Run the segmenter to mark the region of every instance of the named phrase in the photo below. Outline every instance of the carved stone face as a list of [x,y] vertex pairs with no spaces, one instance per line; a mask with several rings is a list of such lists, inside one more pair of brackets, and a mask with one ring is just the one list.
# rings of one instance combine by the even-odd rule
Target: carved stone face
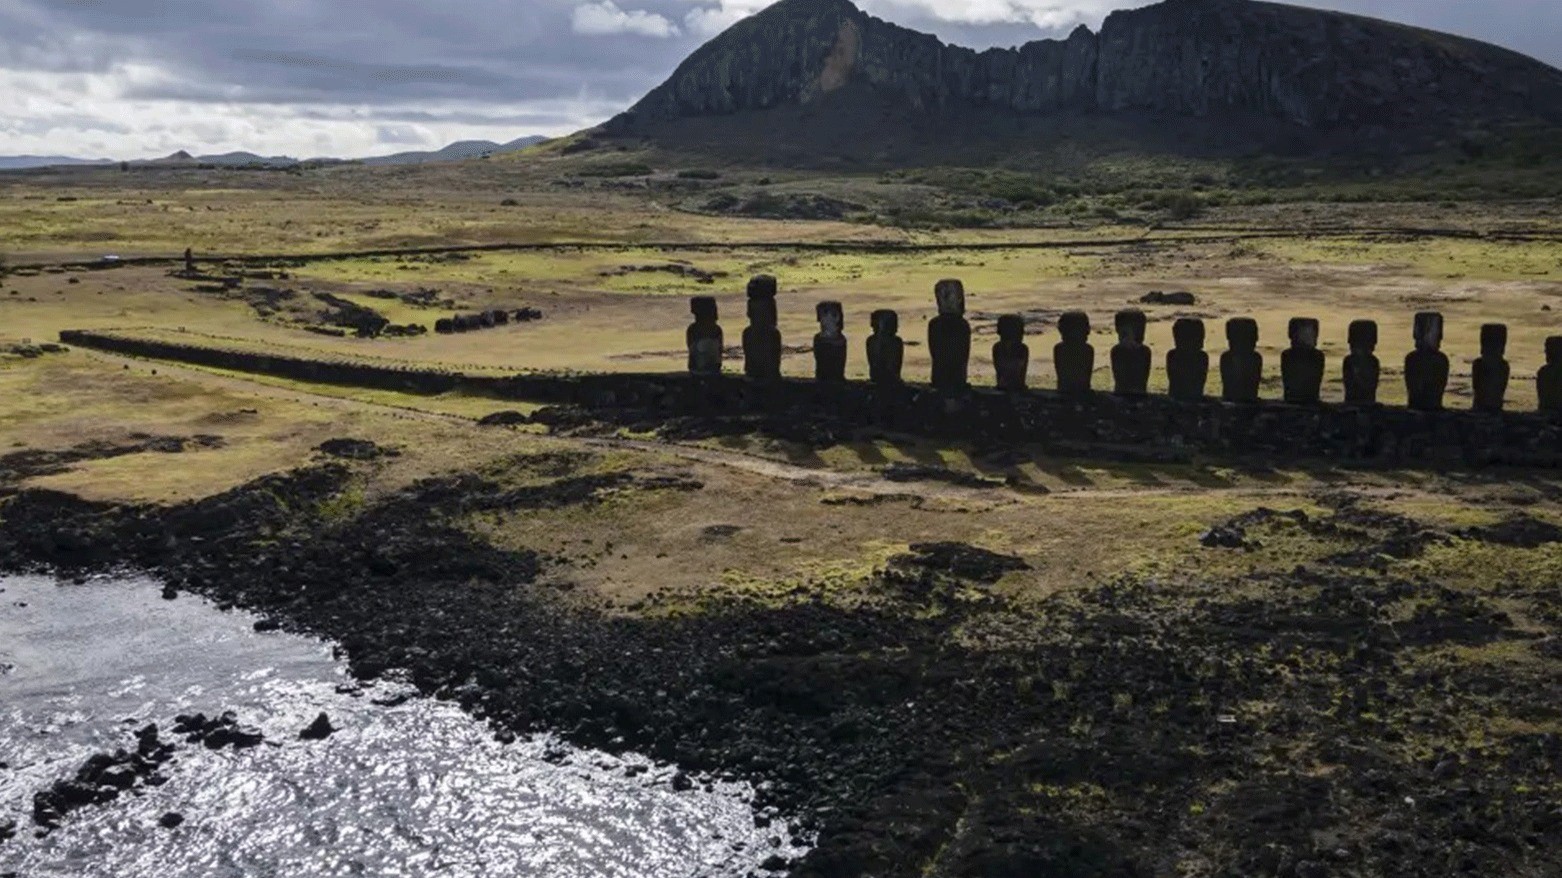
[[773,297],[763,296],[749,298],[747,304],[747,314],[751,323],[755,326],[762,327],[772,327],[776,326],[778,318],[776,301]]
[[701,297],[691,298],[691,313],[698,322],[715,322],[718,318],[718,308],[716,300],[712,297]]
[[1058,327],[1064,343],[1076,345],[1089,343],[1090,327],[1089,317],[1083,312],[1067,312],[1060,317]]
[[1235,318],[1227,322],[1226,332],[1229,345],[1231,350],[1245,352],[1255,350],[1258,342],[1259,332],[1257,322],[1250,318]]
[[774,298],[778,290],[778,284],[775,277],[767,275],[758,275],[751,279],[747,288],[747,294],[750,298],[759,297],[769,297]]
[[826,301],[818,304],[816,308],[816,315],[821,327],[821,334],[830,337],[840,336],[844,322],[843,307],[839,302]]
[[889,336],[894,336],[898,331],[898,313],[892,310],[878,310],[873,312],[870,319],[874,334]]
[[1551,365],[1562,365],[1562,336],[1552,336],[1547,339],[1545,346],[1547,363]]
[[1349,344],[1352,351],[1361,354],[1370,354],[1375,351],[1379,340],[1379,330],[1376,321],[1360,320],[1352,323],[1349,329]]
[[1147,318],[1144,312],[1136,310],[1127,310],[1117,313],[1115,320],[1116,330],[1121,343],[1129,345],[1143,344],[1146,333]]
[[1416,315],[1414,323],[1414,335],[1417,348],[1426,351],[1436,351],[1440,349],[1443,336],[1444,323],[1443,316],[1436,312],[1423,312]]
[[1505,357],[1508,339],[1508,327],[1503,324],[1485,324],[1481,330],[1481,348],[1483,357],[1500,358]]
[[1020,315],[1004,315],[999,318],[997,328],[1000,339],[1006,343],[1017,344],[1022,342],[1025,334],[1025,321]]
[[943,316],[963,316],[965,312],[965,293],[962,282],[958,280],[942,280],[935,286],[935,293],[939,314]]
[[1173,328],[1174,342],[1177,348],[1187,350],[1203,350],[1206,338],[1206,329],[1203,321],[1195,318],[1183,318],[1176,321]]
[[1320,333],[1319,321],[1308,318],[1294,318],[1289,324],[1289,336],[1294,346],[1304,349],[1316,349]]

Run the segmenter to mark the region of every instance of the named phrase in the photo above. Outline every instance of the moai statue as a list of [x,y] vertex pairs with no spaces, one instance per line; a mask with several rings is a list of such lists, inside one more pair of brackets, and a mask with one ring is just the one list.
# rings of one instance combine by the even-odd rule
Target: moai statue
[[188,248],[184,251],[183,258],[185,271],[192,274],[196,272],[196,266],[192,248]]
[[1176,321],[1173,327],[1174,349],[1167,354],[1167,368],[1170,397],[1185,401],[1199,401],[1205,398],[1210,362],[1209,354],[1204,350],[1206,331],[1203,321],[1195,318],[1183,318]]
[[1282,353],[1282,377],[1284,388],[1284,400],[1288,403],[1298,405],[1317,405],[1321,399],[1321,390],[1325,369],[1325,357],[1318,347],[1320,325],[1318,320],[1309,318],[1293,318],[1289,325],[1290,348]]
[[1416,315],[1414,325],[1415,349],[1406,357],[1405,372],[1409,408],[1422,411],[1442,411],[1450,370],[1449,358],[1440,350],[1444,325],[1443,316],[1436,312],[1423,312]]
[[1021,315],[1006,315],[999,318],[997,327],[1000,340],[994,345],[992,353],[996,376],[996,384],[999,389],[1007,391],[1021,391],[1026,390],[1030,350],[1024,342],[1025,322]]
[[1481,330],[1481,355],[1473,365],[1472,385],[1474,398],[1473,409],[1480,412],[1499,413],[1503,410],[1511,373],[1510,365],[1505,358],[1508,340],[1508,327],[1503,324],[1485,324]]
[[747,314],[750,325],[744,330],[742,338],[745,360],[745,375],[754,380],[779,380],[781,376],[782,339],[778,329],[777,296],[777,282],[774,277],[763,275],[752,278],[747,289]]
[[1377,404],[1381,370],[1381,365],[1375,353],[1379,338],[1379,329],[1376,321],[1358,320],[1350,324],[1348,340],[1351,352],[1344,361],[1344,378],[1345,400],[1348,405],[1368,406]]
[[872,383],[897,385],[902,383],[902,369],[904,358],[904,341],[898,337],[898,314],[892,310],[876,310],[871,315],[872,334],[867,341],[867,351],[870,373]]
[[1259,331],[1256,321],[1250,318],[1234,318],[1227,322],[1226,331],[1229,349],[1222,355],[1220,363],[1224,401],[1234,403],[1258,403],[1263,369],[1263,357],[1257,350]]
[[1152,364],[1152,351],[1144,343],[1147,327],[1147,318],[1144,312],[1137,310],[1123,310],[1116,315],[1115,324],[1120,342],[1111,350],[1111,360],[1115,383],[1115,392],[1120,395],[1142,396],[1148,393],[1148,385]]
[[816,369],[816,381],[844,382],[847,357],[847,340],[843,332],[844,314],[841,302],[825,301],[816,305],[816,314],[821,328],[814,338],[813,344]]
[[688,369],[693,375],[716,375],[721,373],[724,344],[723,332],[718,323],[718,309],[716,300],[712,297],[701,296],[691,298],[690,309],[695,321],[688,327],[686,334],[688,353]]
[[929,322],[929,349],[932,360],[932,383],[936,389],[949,392],[962,392],[968,389],[968,375],[971,341],[971,328],[965,317],[965,295],[963,284],[957,280],[942,280],[935,287],[939,315]]
[[1067,312],[1060,317],[1058,327],[1062,340],[1054,349],[1054,359],[1059,391],[1066,394],[1083,394],[1090,393],[1095,361],[1095,350],[1089,343],[1091,328],[1088,315],[1083,312]]
[[1540,412],[1562,417],[1562,336],[1552,336],[1545,342],[1546,365],[1541,368],[1537,376],[1537,387]]

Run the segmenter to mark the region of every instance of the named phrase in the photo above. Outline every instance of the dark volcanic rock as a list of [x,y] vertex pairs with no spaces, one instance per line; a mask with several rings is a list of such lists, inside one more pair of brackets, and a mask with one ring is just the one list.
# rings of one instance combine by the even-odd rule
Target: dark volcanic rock
[[317,449],[321,452],[337,458],[367,461],[389,456],[399,456],[398,451],[380,446],[369,440],[338,438],[323,442]]
[[323,740],[327,738],[337,730],[331,723],[329,717],[325,712],[321,712],[311,724],[299,733],[300,740]]
[[[1040,40],[1020,47],[977,52],[868,16],[846,0],[785,0],[736,25],[689,56],[668,81],[602,129],[609,135],[652,135],[677,130],[665,122],[807,107],[809,126],[854,131],[864,150],[907,132],[886,120],[989,111],[1008,117],[1107,117],[1128,114],[1226,120],[1214,128],[1250,147],[1256,133],[1369,129],[1417,130],[1429,139],[1462,123],[1516,121],[1562,123],[1562,71],[1496,46],[1352,15],[1248,0],[1173,0],[1108,16],[1097,35],[1082,26],[1064,40]],[[865,131],[862,110],[881,109],[873,127]],[[841,137],[838,145],[850,149],[853,138]]]

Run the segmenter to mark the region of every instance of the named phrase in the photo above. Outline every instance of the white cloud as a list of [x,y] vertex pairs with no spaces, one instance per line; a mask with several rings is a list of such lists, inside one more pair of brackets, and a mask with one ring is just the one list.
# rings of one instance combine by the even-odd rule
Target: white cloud
[[742,19],[761,10],[770,4],[771,0],[724,0],[713,7],[706,2],[701,7],[689,11],[684,17],[684,26],[689,33],[702,37],[711,37],[717,35]]
[[662,15],[641,10],[623,10],[612,0],[601,0],[574,7],[572,18],[572,28],[576,34],[592,36],[627,34],[651,37],[664,38],[679,36],[681,32],[678,26]]

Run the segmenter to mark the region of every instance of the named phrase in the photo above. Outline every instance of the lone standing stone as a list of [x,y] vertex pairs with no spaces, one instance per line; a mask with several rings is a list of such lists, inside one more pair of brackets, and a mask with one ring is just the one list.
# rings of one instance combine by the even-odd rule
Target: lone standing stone
[[948,392],[963,392],[968,389],[968,376],[971,340],[971,328],[965,317],[965,291],[960,280],[943,280],[936,285],[935,290],[939,313],[929,324],[929,348],[932,361],[932,383],[936,389]]
[[1167,369],[1170,395],[1176,399],[1186,401],[1200,401],[1205,397],[1210,361],[1208,353],[1204,350],[1206,331],[1203,321],[1196,318],[1183,318],[1176,321],[1173,327],[1174,349],[1167,354]]
[[1377,404],[1381,372],[1381,365],[1375,353],[1379,338],[1379,329],[1376,321],[1361,320],[1351,323],[1349,330],[1349,344],[1351,352],[1344,361],[1344,378],[1345,400],[1348,405],[1368,406]]
[[1562,416],[1562,336],[1551,336],[1545,343],[1546,365],[1541,368],[1537,376],[1537,388],[1539,400],[1539,410],[1543,413]]
[[871,381],[876,384],[897,385],[902,383],[902,370],[904,358],[904,341],[898,337],[898,314],[892,310],[876,310],[871,316],[872,334],[867,341],[867,351]]
[[821,328],[814,338],[813,346],[816,369],[816,380],[842,383],[845,379],[845,370],[847,358],[847,340],[843,332],[844,314],[841,302],[825,301],[816,305],[816,315]]
[[1282,354],[1282,376],[1284,388],[1284,399],[1287,403],[1299,405],[1314,405],[1320,402],[1322,385],[1325,369],[1325,357],[1317,347],[1320,333],[1319,320],[1308,318],[1293,318],[1289,325],[1290,348]]
[[781,376],[782,339],[778,329],[777,296],[777,281],[773,276],[762,275],[751,279],[747,291],[747,312],[750,324],[743,332],[743,345],[745,360],[745,374],[751,379],[765,381],[779,380]]
[[196,273],[196,267],[193,255],[193,248],[188,248],[184,251],[183,258],[186,273],[192,273]]
[[1416,315],[1414,325],[1415,349],[1406,357],[1405,374],[1409,407],[1421,411],[1439,411],[1443,409],[1443,402],[1449,378],[1450,366],[1448,357],[1440,350],[1444,326],[1443,315],[1435,312],[1423,312]]
[[997,327],[1000,340],[993,347],[993,359],[997,388],[1007,391],[1021,391],[1026,390],[1030,350],[1024,342],[1025,330],[1024,318],[1019,315],[1006,315],[999,318]]
[[1144,343],[1147,326],[1147,318],[1144,312],[1137,310],[1123,310],[1116,315],[1115,324],[1120,342],[1111,350],[1111,359],[1115,383],[1115,392],[1120,395],[1141,396],[1148,393],[1148,385],[1152,364],[1152,351]]
[[1503,324],[1485,324],[1481,330],[1481,355],[1473,365],[1472,380],[1475,412],[1500,413],[1504,408],[1506,394],[1511,375],[1511,367],[1505,358],[1508,339],[1508,327]]
[[1066,394],[1085,394],[1090,393],[1095,361],[1095,350],[1089,343],[1091,328],[1088,315],[1083,312],[1064,313],[1060,318],[1058,326],[1062,341],[1054,348],[1054,359],[1059,391]]
[[1222,356],[1220,365],[1224,400],[1233,403],[1258,403],[1263,369],[1263,357],[1257,350],[1259,331],[1256,321],[1250,318],[1235,318],[1228,321],[1226,329],[1229,349]]
[[718,322],[718,308],[715,298],[702,296],[691,298],[690,309],[695,321],[687,329],[688,366],[690,373],[698,375],[716,375],[721,373],[724,344],[723,332]]

